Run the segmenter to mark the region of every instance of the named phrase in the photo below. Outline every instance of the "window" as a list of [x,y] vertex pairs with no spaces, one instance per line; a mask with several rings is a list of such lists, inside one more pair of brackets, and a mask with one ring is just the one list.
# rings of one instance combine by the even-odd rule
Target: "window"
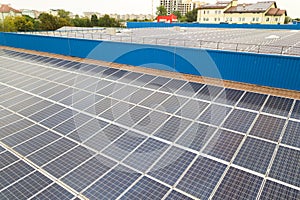
[[217,21],[217,18],[213,19],[216,21]]
[[241,21],[241,17],[239,17],[239,21]]
[[255,18],[253,18],[252,21],[255,21]]
[[275,18],[276,23],[278,20],[278,18]]
[[258,22],[260,18],[258,16],[256,19],[257,23]]
[[243,17],[242,19],[243,23],[245,21],[245,17]]
[[215,14],[218,14],[218,11],[216,9]]
[[207,14],[209,14],[209,11],[207,11]]
[[267,16],[266,21],[269,22],[270,20],[269,16],[268,18]]
[[206,13],[204,9],[203,14],[205,14]]
[[220,18],[218,18],[218,21],[220,21]]
[[220,14],[221,14],[221,11],[217,12]]

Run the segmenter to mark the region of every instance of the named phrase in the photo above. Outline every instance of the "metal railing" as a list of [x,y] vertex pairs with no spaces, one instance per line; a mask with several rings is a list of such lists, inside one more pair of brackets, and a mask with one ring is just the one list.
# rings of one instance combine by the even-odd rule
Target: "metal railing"
[[170,38],[146,37],[140,37],[131,35],[114,35],[105,33],[98,30],[88,30],[76,31],[70,30],[72,31],[56,31],[34,32],[27,32],[24,34],[30,34],[51,36],[60,37],[79,38],[84,39],[99,40],[103,40],[121,42],[133,43],[146,44],[163,45],[180,47],[197,48],[219,50],[242,52],[246,52],[266,54],[272,54],[287,55],[300,56],[300,46],[296,46],[294,45],[288,46],[265,44],[238,43],[226,42],[213,41],[199,40],[193,40]]

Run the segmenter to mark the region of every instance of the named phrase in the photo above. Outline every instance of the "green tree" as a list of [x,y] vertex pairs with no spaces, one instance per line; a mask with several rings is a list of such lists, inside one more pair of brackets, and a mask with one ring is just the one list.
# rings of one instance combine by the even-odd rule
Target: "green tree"
[[59,25],[58,19],[52,15],[47,13],[42,13],[42,15],[41,13],[39,17],[40,23],[40,29],[43,30],[48,31],[52,31],[58,29]]
[[188,22],[192,22],[197,21],[197,16],[198,10],[197,9],[193,9],[193,10],[187,13],[186,14],[186,21]]
[[285,18],[284,24],[288,24],[288,23],[292,22],[292,18],[291,18],[287,16]]
[[92,26],[98,26],[99,22],[97,15],[93,14],[91,17],[91,22]]
[[106,14],[107,15],[102,16],[104,17],[99,18],[99,26],[104,27],[120,27],[120,23],[114,19],[112,18],[110,18],[110,16]]
[[182,17],[182,16],[180,11],[174,11],[172,14],[178,17],[177,18],[179,21]]
[[156,15],[159,16],[166,16],[167,14],[167,9],[162,5],[157,7]]
[[18,16],[14,18],[14,25],[18,32],[19,31],[30,31],[34,30],[34,25],[31,19],[27,17],[23,16]]
[[15,28],[14,18],[9,16],[7,17],[3,20],[3,31],[8,32],[16,32],[17,30],[16,26]]
[[68,11],[66,11],[62,9],[61,9],[59,10],[58,11],[58,16],[61,18],[70,19],[70,12]]

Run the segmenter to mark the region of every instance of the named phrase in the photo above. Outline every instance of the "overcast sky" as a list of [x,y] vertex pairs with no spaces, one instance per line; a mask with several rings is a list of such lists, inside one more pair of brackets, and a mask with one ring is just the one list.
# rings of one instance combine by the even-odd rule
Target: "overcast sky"
[[[11,4],[13,8],[20,9],[33,9],[42,11],[46,11],[50,9],[63,9],[71,11],[76,14],[81,14],[85,11],[92,11],[111,14],[113,13],[124,14],[151,14],[152,10],[152,0],[96,0],[86,0],[82,1],[76,0],[2,0],[1,3]],[[287,10],[289,16],[294,17],[300,17],[300,0],[277,0],[278,7],[282,8]],[[239,0],[240,3],[249,2],[253,2],[262,1],[264,0]],[[158,6],[159,0],[154,0],[154,7]],[[216,0],[202,0],[213,4]]]

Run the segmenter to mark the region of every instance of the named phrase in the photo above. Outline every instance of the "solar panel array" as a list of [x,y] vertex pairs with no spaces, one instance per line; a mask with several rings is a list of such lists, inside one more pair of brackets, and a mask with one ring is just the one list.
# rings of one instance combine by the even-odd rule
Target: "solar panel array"
[[7,50],[2,50],[0,54],[0,174],[0,199],[188,199],[300,199],[300,101],[296,100],[214,86],[102,66]]
[[213,49],[217,49],[233,51],[276,54],[282,54],[300,56],[300,34],[299,30],[273,30],[251,29],[225,29],[203,28],[182,28],[181,31],[177,31],[172,28],[149,28],[127,29],[122,29],[115,35],[109,35],[106,31],[92,28],[83,28],[81,31],[76,29],[67,31],[61,30],[53,32],[34,32],[31,34],[58,36],[58,37],[79,38],[98,40],[106,40],[122,42],[149,44],[168,45],[174,46]]

